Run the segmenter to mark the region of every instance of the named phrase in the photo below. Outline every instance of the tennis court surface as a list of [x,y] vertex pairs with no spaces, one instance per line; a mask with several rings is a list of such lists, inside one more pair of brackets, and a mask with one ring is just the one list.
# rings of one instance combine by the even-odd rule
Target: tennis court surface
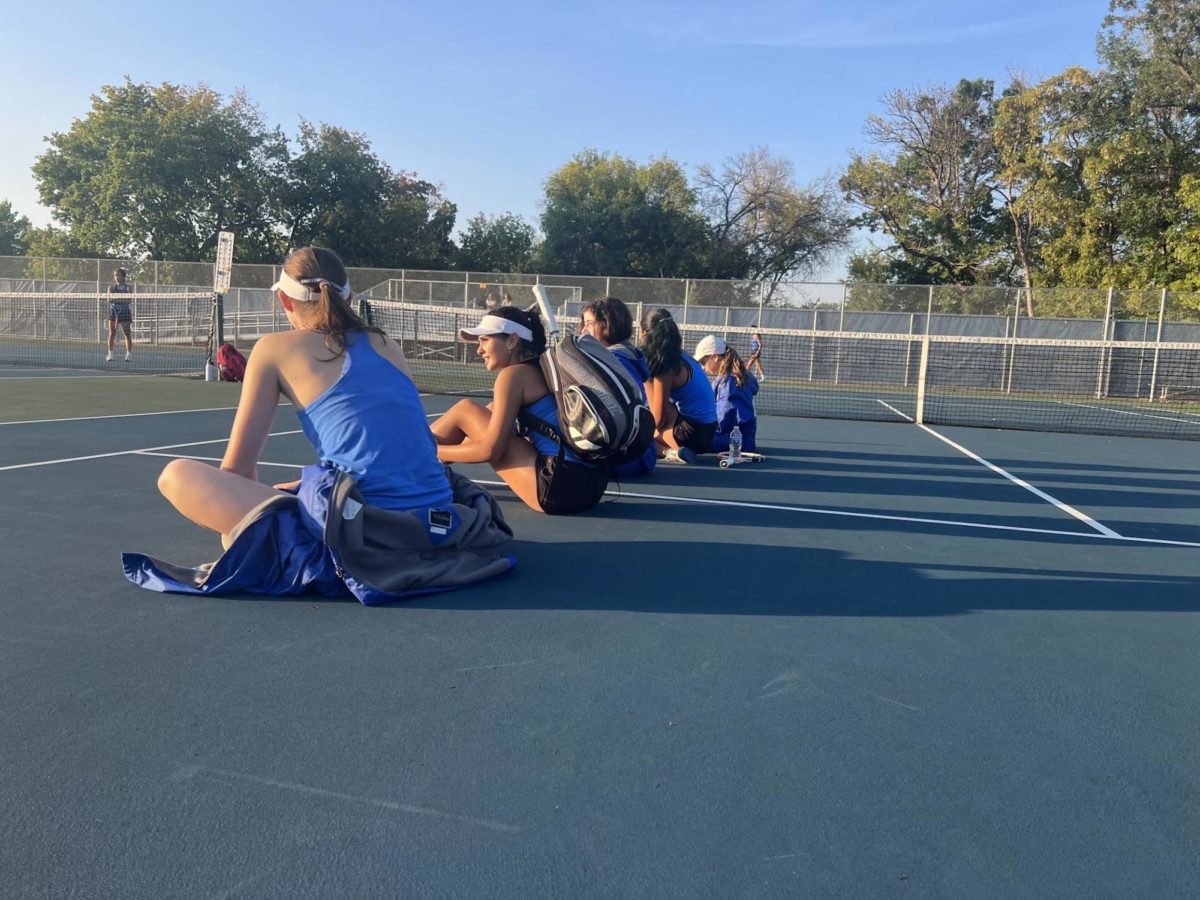
[[[1200,453],[1195,442],[767,416],[758,425],[764,465],[662,467],[653,479],[622,484],[595,512],[563,519],[535,515],[496,486],[515,536],[513,574],[473,588],[377,609],[327,599],[202,598],[152,594],[124,581],[118,553],[131,549],[189,564],[216,557],[219,543],[172,512],[153,484],[170,456],[221,457],[237,399],[236,386],[147,377],[98,377],[8,369],[0,380],[0,585],[0,864],[6,896],[206,897],[499,896],[1196,896],[1200,886],[1197,805],[1200,800]],[[281,482],[314,458],[289,407],[281,407],[259,474]],[[494,483],[490,469],[463,465],[463,473]],[[431,415],[454,398],[426,396]]]

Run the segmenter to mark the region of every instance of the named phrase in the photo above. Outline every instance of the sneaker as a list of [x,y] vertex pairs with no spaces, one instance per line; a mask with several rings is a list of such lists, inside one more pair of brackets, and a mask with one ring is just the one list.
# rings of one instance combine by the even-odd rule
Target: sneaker
[[684,462],[680,458],[678,453],[674,448],[669,448],[664,453],[660,461],[667,463],[680,463]]
[[113,359],[112,351],[108,351],[106,355],[105,360],[106,362],[110,362],[114,360]]
[[124,358],[127,363],[131,360],[131,352],[127,352]]
[[687,448],[683,448],[679,450],[672,448],[666,451],[662,461],[667,463],[684,464],[692,465],[698,463],[698,457],[695,452]]

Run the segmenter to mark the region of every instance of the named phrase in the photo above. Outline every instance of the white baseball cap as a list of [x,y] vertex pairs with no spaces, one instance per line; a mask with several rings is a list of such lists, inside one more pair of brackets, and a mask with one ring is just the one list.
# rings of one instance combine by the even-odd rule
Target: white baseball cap
[[727,349],[727,345],[724,339],[713,335],[708,335],[701,339],[696,346],[695,351],[693,355],[696,360],[702,360],[708,356],[714,355],[723,356]]
[[473,341],[482,335],[513,334],[527,341],[533,341],[533,334],[529,328],[503,316],[484,315],[478,327],[461,329],[459,333],[461,338],[465,341]]

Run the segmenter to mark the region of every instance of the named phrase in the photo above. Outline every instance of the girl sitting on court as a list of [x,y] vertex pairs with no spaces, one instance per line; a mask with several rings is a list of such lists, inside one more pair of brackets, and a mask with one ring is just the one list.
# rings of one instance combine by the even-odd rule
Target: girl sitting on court
[[651,376],[646,385],[648,404],[656,422],[655,440],[662,459],[695,463],[697,454],[712,452],[712,442],[717,427],[714,395],[705,373],[694,359],[683,352],[681,335],[669,311],[661,308],[647,311],[641,321],[641,346],[646,358]]
[[478,327],[461,330],[463,340],[478,342],[477,352],[488,371],[496,373],[492,404],[484,406],[471,399],[462,399],[430,426],[438,445],[437,456],[445,462],[488,463],[530,509],[551,514],[574,513],[597,505],[608,485],[607,468],[580,460],[561,443],[533,429],[516,430],[514,424],[524,412],[558,429],[557,404],[542,374],[539,358],[546,348],[546,331],[537,312],[503,305],[484,315]]
[[729,435],[735,426],[739,428],[742,436],[742,450],[756,451],[756,415],[753,400],[759,389],[759,384],[735,349],[718,336],[708,335],[698,343],[694,355],[708,375],[714,378],[712,385],[715,397],[717,420],[717,429],[713,441],[713,451],[722,452],[729,450]]
[[[309,588],[330,596],[352,594],[369,604],[432,590],[442,590],[508,571],[513,562],[497,550],[512,535],[491,497],[464,478],[453,479],[441,463],[401,347],[353,313],[348,275],[339,257],[328,249],[307,247],[290,254],[272,291],[293,328],[261,338],[250,355],[228,446],[219,468],[191,459],[175,459],[162,471],[157,485],[183,516],[220,534],[228,551],[210,567],[182,568],[132,553],[122,557],[127,578],[150,589],[196,593],[296,594]],[[257,468],[282,396],[290,400],[321,464],[305,467],[299,480],[270,487],[257,481]]]
[[[644,354],[631,343],[633,321],[627,306],[616,297],[603,297],[586,303],[581,310],[580,332],[592,335],[613,353],[640,387],[642,403],[646,401],[644,383],[651,378]],[[641,458],[624,463],[611,470],[619,478],[636,477],[647,474],[653,470],[657,461],[657,449],[652,443]]]

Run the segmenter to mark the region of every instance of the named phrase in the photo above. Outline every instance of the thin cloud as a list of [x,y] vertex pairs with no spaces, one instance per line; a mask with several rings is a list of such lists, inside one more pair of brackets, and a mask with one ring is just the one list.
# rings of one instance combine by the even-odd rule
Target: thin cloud
[[977,41],[1032,32],[1046,23],[1046,16],[1027,15],[987,21],[913,25],[911,17],[903,21],[889,20],[885,17],[808,23],[796,30],[788,29],[786,20],[777,21],[771,31],[741,30],[728,21],[715,22],[694,19],[682,26],[677,22],[666,28],[644,21],[626,23],[647,36],[677,45],[685,44],[718,47],[746,47],[812,50],[931,46]]

